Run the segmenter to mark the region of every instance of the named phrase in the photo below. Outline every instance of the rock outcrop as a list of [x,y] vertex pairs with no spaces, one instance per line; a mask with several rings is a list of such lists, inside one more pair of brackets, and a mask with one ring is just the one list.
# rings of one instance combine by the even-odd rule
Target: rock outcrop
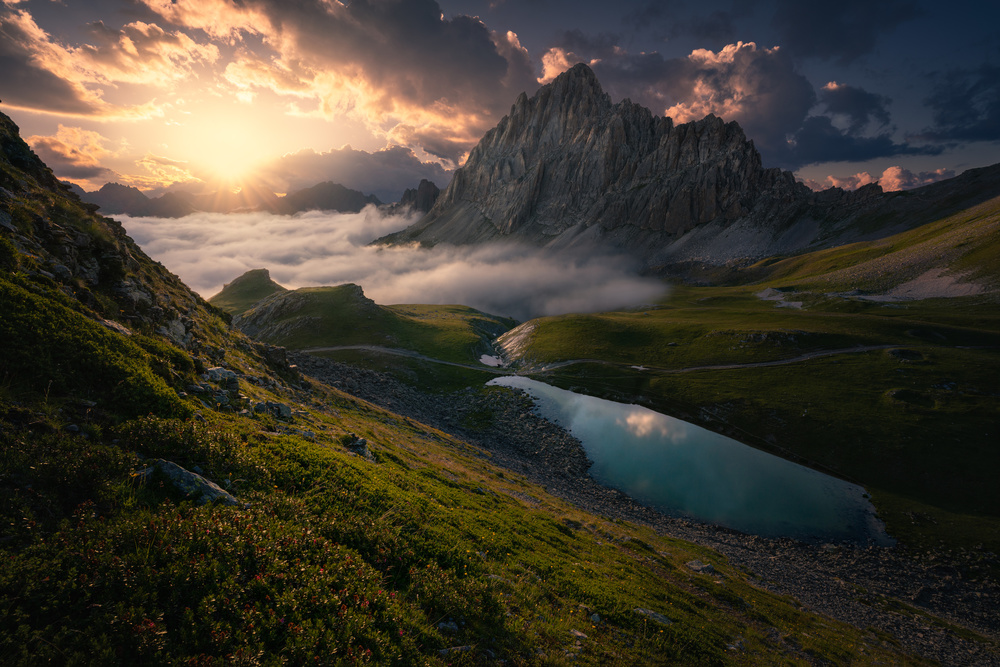
[[409,188],[405,190],[398,204],[400,208],[405,207],[410,207],[411,209],[425,213],[429,212],[433,207],[440,195],[441,191],[435,184],[426,179],[421,179],[417,188]]
[[700,121],[677,125],[626,99],[614,105],[589,68],[580,63],[528,98],[523,92],[506,116],[481,139],[427,215],[405,230],[381,239],[377,243],[468,244],[505,240],[557,248],[594,244],[636,255],[649,270],[690,262],[717,264],[749,262],[772,255],[795,253],[894,233],[917,223],[901,213],[922,208],[904,203],[913,193],[885,193],[875,184],[851,193],[836,188],[815,194],[788,172],[764,168],[759,154],[738,124],[710,115]]

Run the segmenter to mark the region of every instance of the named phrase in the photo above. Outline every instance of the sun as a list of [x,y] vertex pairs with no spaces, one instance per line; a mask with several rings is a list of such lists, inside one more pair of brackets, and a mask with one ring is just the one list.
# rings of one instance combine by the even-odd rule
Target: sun
[[192,166],[212,179],[236,185],[249,176],[266,158],[269,133],[265,124],[260,122],[249,109],[227,107],[220,109],[211,109],[192,115],[186,124],[183,139],[185,152],[189,155]]

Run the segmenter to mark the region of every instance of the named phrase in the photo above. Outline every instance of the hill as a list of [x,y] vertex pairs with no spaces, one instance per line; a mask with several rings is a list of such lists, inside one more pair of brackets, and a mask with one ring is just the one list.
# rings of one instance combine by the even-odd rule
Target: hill
[[[311,287],[288,291],[283,288],[235,315],[233,326],[256,340],[294,349],[363,347],[389,349],[401,349],[453,363],[475,363],[482,354],[492,352],[491,341],[517,323],[512,320],[490,315],[465,306],[403,305],[382,306],[367,298],[360,286],[349,284],[333,287]],[[259,272],[249,272],[231,285],[259,279]],[[219,304],[218,297],[213,297],[213,303]]]
[[366,195],[361,192],[347,188],[342,185],[330,182],[323,182],[311,187],[290,193],[284,197],[277,199],[276,210],[281,213],[288,214],[311,210],[329,210],[341,212],[358,212],[368,205],[381,206],[382,202],[373,195]]
[[1000,165],[970,172],[955,179],[904,193],[885,193],[875,184],[850,193],[836,188],[814,194],[789,173],[763,167],[759,154],[738,125],[713,116],[679,125],[627,100],[613,105],[588,66],[579,63],[529,98],[522,93],[502,120],[482,138],[428,213],[407,229],[380,239],[379,243],[474,244],[504,240],[551,247],[601,246],[633,255],[650,271],[684,276],[697,266],[745,265],[772,256],[788,255],[887,236],[929,222],[1000,193]]
[[267,269],[255,269],[247,272],[225,285],[221,291],[208,299],[209,303],[234,316],[240,315],[259,301],[278,292],[287,291],[284,287],[272,280]]
[[[532,478],[538,473],[572,486],[578,477],[565,470],[507,470],[453,426],[445,430],[387,410],[296,371],[280,349],[254,342],[226,326],[227,315],[206,303],[135,245],[116,221],[95,214],[61,186],[19,137],[15,124],[0,114],[0,490],[0,661],[5,664],[356,663],[387,664],[635,664],[772,662],[927,662],[914,653],[989,657],[988,639],[915,612],[836,620],[762,588],[755,576],[711,549],[664,535],[615,515],[600,515],[554,496]],[[505,390],[480,388],[447,396],[420,395],[419,400],[463,409],[465,427],[510,435],[510,445],[533,450],[566,448],[565,436],[536,417],[524,400]],[[865,628],[901,626],[900,639]],[[936,625],[924,641],[914,629],[924,622]],[[364,309],[361,295],[340,294],[342,300]],[[845,562],[864,550],[845,545]]]

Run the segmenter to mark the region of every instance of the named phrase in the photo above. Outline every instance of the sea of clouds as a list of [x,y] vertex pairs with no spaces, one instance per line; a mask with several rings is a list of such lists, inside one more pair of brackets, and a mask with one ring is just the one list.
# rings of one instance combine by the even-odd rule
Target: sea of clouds
[[231,214],[200,213],[177,219],[118,217],[131,237],[150,255],[206,299],[214,295],[227,283],[251,269],[268,268],[272,279],[288,288],[353,283],[361,285],[366,295],[381,304],[413,303],[464,304],[486,312],[525,320],[533,317],[574,312],[595,312],[646,305],[663,297],[667,288],[661,280],[639,276],[636,263],[624,257],[600,253],[558,254],[542,249],[506,244],[469,247],[437,246],[433,248],[368,246],[375,239],[414,223],[415,217],[386,215],[370,206],[357,215],[314,211],[287,217],[259,212]]

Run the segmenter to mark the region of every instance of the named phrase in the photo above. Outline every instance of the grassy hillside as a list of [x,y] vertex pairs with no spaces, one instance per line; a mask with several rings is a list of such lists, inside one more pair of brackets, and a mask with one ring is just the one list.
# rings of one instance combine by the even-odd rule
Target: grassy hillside
[[434,358],[457,363],[473,363],[483,353],[489,350],[489,341],[515,325],[513,320],[486,314],[466,306],[450,305],[400,305],[382,306],[365,297],[359,286],[350,284],[332,287],[310,287],[279,293],[258,303],[238,317],[235,322],[238,328],[258,340],[295,349],[364,345],[408,350]]
[[[508,334],[509,355],[544,380],[598,395],[639,402],[730,435],[749,444],[838,473],[868,486],[891,533],[915,544],[1000,548],[1000,503],[992,479],[1000,466],[996,429],[1000,413],[994,370],[1000,362],[1000,261],[1000,200],[993,200],[965,212],[891,238],[758,265],[742,276],[751,283],[717,287],[678,286],[658,307],[638,311],[566,316],[531,321]],[[901,288],[929,273],[946,279],[907,291]],[[951,298],[918,298],[943,290],[979,293]]]
[[208,299],[209,303],[234,316],[239,315],[250,309],[254,304],[275,293],[286,291],[284,287],[272,280],[267,269],[255,269],[247,272],[224,286],[219,293]]

